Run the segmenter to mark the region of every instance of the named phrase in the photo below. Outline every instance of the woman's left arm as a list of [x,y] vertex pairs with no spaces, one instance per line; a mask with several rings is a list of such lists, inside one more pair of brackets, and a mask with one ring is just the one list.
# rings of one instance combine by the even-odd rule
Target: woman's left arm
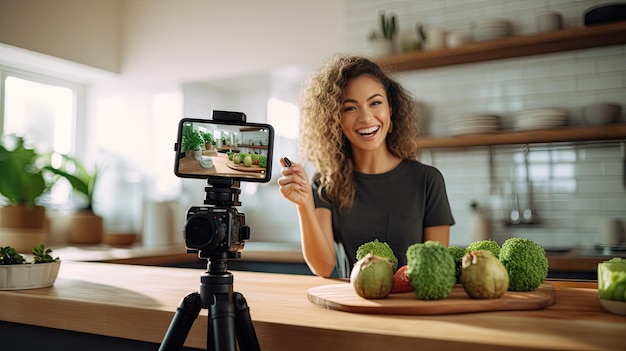
[[423,236],[424,242],[431,240],[440,242],[443,246],[448,247],[449,243],[450,229],[450,225],[442,225],[438,226],[424,227],[424,234]]

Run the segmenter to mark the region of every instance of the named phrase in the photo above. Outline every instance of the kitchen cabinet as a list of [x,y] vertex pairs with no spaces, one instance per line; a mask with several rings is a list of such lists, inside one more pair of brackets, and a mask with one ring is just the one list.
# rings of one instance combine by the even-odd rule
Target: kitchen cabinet
[[[583,49],[622,44],[626,44],[626,21],[607,24],[570,28],[552,32],[517,36],[491,41],[469,43],[460,47],[428,51],[418,51],[378,58],[376,62],[391,72],[403,72],[423,69],[481,62]],[[423,149],[436,148],[479,146],[555,142],[572,142],[626,139],[626,124],[595,127],[574,127],[518,132],[500,131],[496,133],[447,137],[421,137],[418,146]]]

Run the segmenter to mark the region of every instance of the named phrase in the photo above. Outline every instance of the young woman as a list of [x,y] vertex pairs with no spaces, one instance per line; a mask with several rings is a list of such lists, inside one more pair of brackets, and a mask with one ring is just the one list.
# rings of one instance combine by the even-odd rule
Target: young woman
[[366,58],[340,55],[334,57],[310,79],[304,93],[301,106],[302,132],[300,143],[303,162],[309,161],[317,170],[311,185],[301,164],[292,162],[290,167],[281,159],[283,167],[278,182],[282,195],[296,205],[299,216],[303,254],[312,273],[329,278],[335,269],[340,277],[347,277],[356,259],[356,250],[361,244],[377,239],[390,245],[401,266],[406,264],[405,251],[413,243],[435,240],[448,247],[450,225],[454,224],[442,175],[438,170],[416,160],[417,148],[418,123],[414,101],[408,92],[397,82],[385,74],[379,66]]

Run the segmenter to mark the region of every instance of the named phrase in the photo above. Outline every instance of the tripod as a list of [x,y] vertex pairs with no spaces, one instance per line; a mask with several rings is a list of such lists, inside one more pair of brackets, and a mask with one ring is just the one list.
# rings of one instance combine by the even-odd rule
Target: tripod
[[[227,261],[228,253],[224,252],[204,254],[201,250],[198,257],[207,259],[207,271],[201,275],[200,291],[191,293],[182,299],[173,318],[160,347],[158,351],[166,351],[181,350],[185,340],[195,320],[203,308],[209,311],[207,338],[207,350],[214,351],[236,351],[236,341],[241,351],[256,351],[260,349],[245,297],[241,293],[233,292],[233,275],[227,271]],[[240,255],[237,251],[236,255]]]

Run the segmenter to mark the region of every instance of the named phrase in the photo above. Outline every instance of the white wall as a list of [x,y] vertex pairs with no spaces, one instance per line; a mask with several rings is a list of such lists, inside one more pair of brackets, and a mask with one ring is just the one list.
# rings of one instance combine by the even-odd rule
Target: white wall
[[260,72],[288,65],[317,64],[319,60],[342,48],[344,15],[343,1],[329,0],[302,1],[282,0],[236,0],[232,1],[222,0],[205,1],[201,0],[125,0],[124,9],[121,73],[127,78],[146,80],[200,80],[238,75],[243,73]]
[[123,81],[146,82],[171,82],[194,81],[219,78],[253,72],[265,72],[274,68],[291,65],[316,65],[320,60],[341,49],[343,42],[343,0],[294,1],[288,0],[176,0],[0,0],[0,43],[116,73]]
[[71,0],[0,0],[0,43],[6,44],[101,69],[113,72],[119,72],[121,22],[121,0],[87,0],[83,1]]

